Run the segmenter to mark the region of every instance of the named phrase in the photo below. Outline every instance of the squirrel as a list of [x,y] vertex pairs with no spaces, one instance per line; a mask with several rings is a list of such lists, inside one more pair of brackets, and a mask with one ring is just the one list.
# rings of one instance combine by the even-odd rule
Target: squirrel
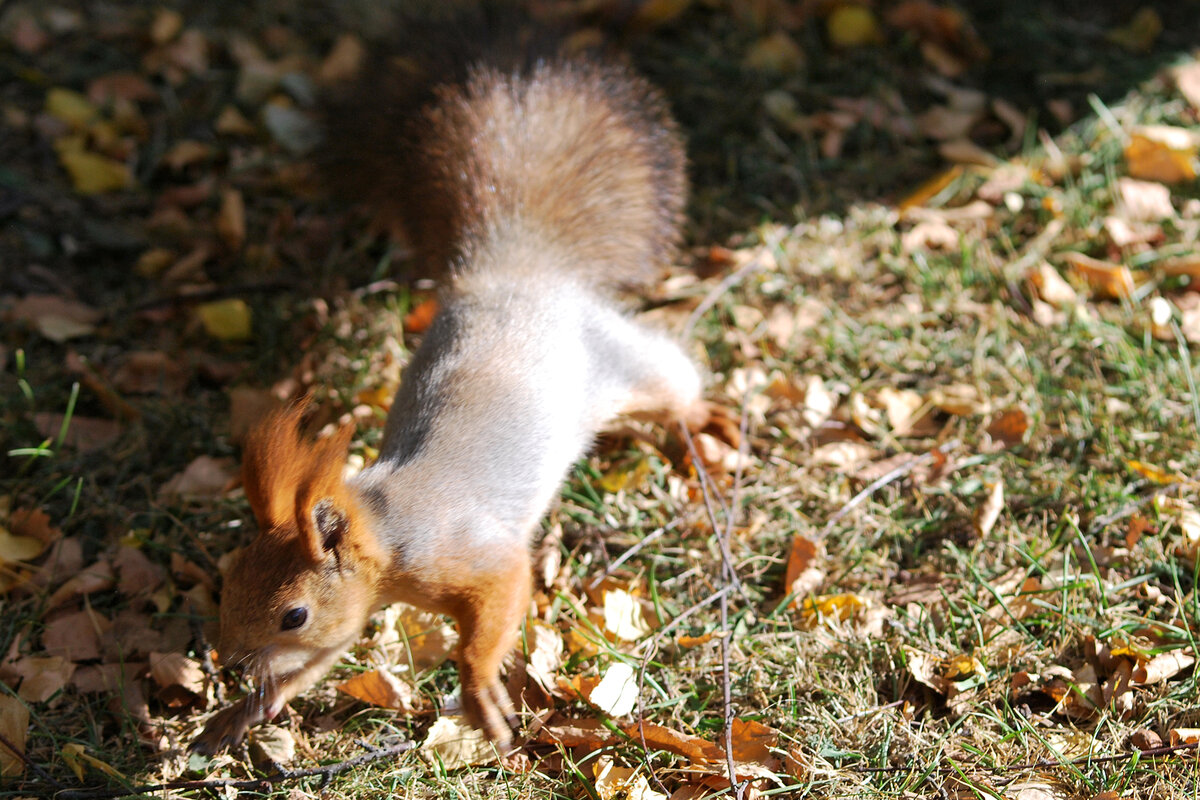
[[505,750],[518,723],[500,673],[531,603],[531,544],[571,465],[586,453],[598,432],[622,414],[701,427],[709,416],[699,371],[674,339],[632,320],[616,299],[616,289],[647,284],[675,253],[680,237],[686,184],[683,140],[659,93],[620,62],[555,53],[512,68],[482,59],[456,66],[450,75],[404,62],[372,71],[331,106],[323,169],[335,192],[356,197],[405,230],[423,269],[445,275],[437,315],[405,371],[387,420],[377,461],[347,480],[342,475],[353,426],[316,442],[301,435],[303,403],[277,412],[252,432],[244,445],[242,481],[260,532],[228,567],[220,607],[219,654],[224,664],[242,666],[255,687],[249,695],[212,716],[192,748],[209,754],[241,742],[248,728],[276,716],[288,701],[317,681],[352,646],[373,612],[398,600],[453,617],[460,631],[461,708],[467,720]]

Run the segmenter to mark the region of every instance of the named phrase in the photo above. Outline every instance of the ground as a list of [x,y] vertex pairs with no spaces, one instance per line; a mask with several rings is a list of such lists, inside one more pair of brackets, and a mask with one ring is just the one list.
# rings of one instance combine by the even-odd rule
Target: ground
[[[1194,663],[1200,516],[1194,499],[1200,405],[1191,350],[1200,339],[1198,146],[1200,69],[1188,54],[1200,31],[1187,4],[1131,3],[711,2],[536,4],[533,10],[619,43],[667,95],[688,139],[693,185],[685,253],[637,310],[686,337],[727,420],[686,442],[675,431],[639,426],[614,432],[573,470],[538,548],[537,596],[508,680],[526,704],[524,746],[500,760],[456,724],[452,629],[441,619],[390,609],[328,678],[234,754],[189,757],[185,746],[237,682],[213,669],[210,648],[222,566],[254,527],[236,473],[245,425],[271,403],[312,392],[316,430],[342,419],[357,422],[351,465],[370,462],[401,370],[429,322],[431,287],[411,276],[405,247],[322,194],[310,164],[312,98],[387,21],[386,4],[9,4],[0,10],[0,215],[0,582],[0,766],[3,795],[101,797],[149,783],[268,780],[252,791],[281,796],[548,797],[861,796],[1184,798],[1200,787]],[[409,741],[412,752],[339,767],[350,759]]]

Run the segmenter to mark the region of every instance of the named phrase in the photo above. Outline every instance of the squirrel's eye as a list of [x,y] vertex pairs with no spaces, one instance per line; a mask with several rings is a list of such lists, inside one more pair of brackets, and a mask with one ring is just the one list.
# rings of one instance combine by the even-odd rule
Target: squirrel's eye
[[285,613],[282,620],[282,630],[294,630],[305,624],[308,614],[306,607],[298,607],[292,609]]

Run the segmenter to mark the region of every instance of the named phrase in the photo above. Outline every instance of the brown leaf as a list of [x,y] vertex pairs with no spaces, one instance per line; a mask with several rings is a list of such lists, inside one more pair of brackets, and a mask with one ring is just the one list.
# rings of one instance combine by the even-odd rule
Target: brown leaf
[[1024,411],[1018,408],[1007,410],[995,416],[988,425],[987,432],[992,440],[1010,448],[1022,444],[1029,427],[1029,419]]
[[623,731],[634,741],[642,744],[650,750],[664,750],[684,757],[697,764],[705,764],[715,762],[724,758],[724,751],[714,743],[703,738],[658,725],[643,722],[642,724],[635,723],[624,727]]
[[162,157],[162,162],[175,171],[180,171],[189,166],[208,160],[213,154],[212,146],[202,142],[187,139],[176,142]]
[[420,302],[403,317],[403,328],[405,332],[417,334],[425,332],[432,323],[439,310],[439,305],[436,297],[430,297]]
[[614,739],[614,734],[603,721],[592,718],[585,719],[570,719],[541,727],[536,733],[538,743],[560,745],[566,748],[576,748],[581,747],[598,748],[607,744]]
[[159,565],[154,563],[138,548],[123,544],[112,559],[118,576],[118,590],[127,597],[138,595],[148,595],[162,585],[166,577],[165,570]]
[[8,694],[0,694],[0,735],[17,750],[16,754],[7,747],[0,746],[0,777],[18,777],[24,774],[25,763],[22,757],[25,753],[25,745],[29,723],[29,712],[27,706],[19,699]]
[[1182,649],[1177,649],[1162,653],[1143,663],[1139,663],[1132,673],[1132,681],[1139,685],[1150,685],[1164,682],[1195,663],[1195,656]]
[[796,534],[793,538],[786,568],[784,592],[795,595],[793,606],[820,588],[825,578],[825,571],[821,563],[824,548],[801,534]]
[[81,666],[76,669],[69,683],[78,692],[85,694],[119,694],[124,684],[143,672],[147,666],[144,662],[123,662]]
[[240,250],[246,238],[246,224],[245,205],[242,193],[238,190],[233,188],[225,188],[221,194],[221,204],[215,224],[218,235],[226,246],[233,251]]
[[[83,416],[76,414],[71,417],[64,441],[65,445],[84,453],[108,447],[120,437],[122,426],[119,421]],[[51,440],[56,439],[61,431],[65,415],[49,412],[36,412],[34,416],[34,422],[39,434]]]
[[151,677],[160,688],[180,687],[193,695],[203,694],[205,686],[205,676],[198,662],[179,653],[163,653],[149,652],[149,664]]
[[6,666],[6,670],[19,677],[21,681],[18,691],[19,697],[27,702],[36,703],[45,702],[60,692],[70,680],[75,669],[74,664],[59,656],[49,657],[26,657]]
[[1161,747],[1163,743],[1161,737],[1151,729],[1136,729],[1129,737],[1129,744],[1138,750],[1143,751],[1154,749]]
[[134,351],[129,354],[124,362],[113,374],[112,381],[115,386],[122,391],[137,394],[161,394],[172,397],[179,397],[188,383],[188,376],[177,358],[173,358],[162,351]]
[[735,761],[767,765],[779,762],[778,758],[770,750],[778,744],[779,731],[754,720],[733,719],[731,731],[732,750]]
[[53,295],[29,295],[15,302],[8,314],[14,320],[32,325],[44,336],[52,341],[61,342],[81,336],[90,335],[104,316],[101,312],[83,303]]
[[120,71],[107,74],[94,79],[88,85],[87,96],[91,102],[99,106],[107,106],[117,100],[123,100],[135,102],[156,100],[158,96],[157,92],[144,77],[134,72]]
[[8,527],[11,533],[17,536],[28,537],[35,539],[47,546],[62,538],[62,531],[50,525],[50,517],[43,510],[32,508],[20,508],[11,512],[8,521]]
[[102,558],[70,578],[51,595],[47,602],[47,608],[54,608],[77,596],[110,589],[115,585],[115,577],[111,563],[106,559]]
[[361,39],[353,33],[344,33],[339,35],[317,71],[317,80],[326,86],[353,78],[358,72],[366,55],[366,49]]
[[235,479],[236,475],[232,459],[206,456],[198,456],[184,470],[177,474],[161,487],[158,494],[160,499],[216,498],[222,496]]
[[44,650],[53,656],[58,656],[66,660],[75,662],[100,659],[101,654],[100,635],[109,628],[108,620],[89,608],[80,611],[65,614],[52,618],[46,622],[42,638]]

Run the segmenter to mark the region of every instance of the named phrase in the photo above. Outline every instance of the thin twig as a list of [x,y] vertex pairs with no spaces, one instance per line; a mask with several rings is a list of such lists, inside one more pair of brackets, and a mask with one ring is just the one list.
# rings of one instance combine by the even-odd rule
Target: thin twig
[[619,557],[610,563],[589,585],[588,589],[595,589],[602,581],[608,577],[622,564],[637,553],[648,544],[679,525],[682,521],[682,517],[677,517],[668,523],[649,534],[622,553]]
[[[1084,756],[1067,760],[1044,759],[1039,761],[1013,765],[989,766],[978,763],[960,765],[960,767],[937,767],[931,771],[940,773],[959,773],[963,768],[972,769],[981,769],[1001,774],[1044,769],[1073,767],[1126,761],[1136,758],[1158,758],[1181,752],[1200,749],[1200,742],[1191,742],[1173,745],[1169,745],[1107,756]],[[912,763],[903,765],[882,767],[855,766],[852,770],[861,774],[894,774],[917,771],[921,769],[918,765]]]
[[64,785],[55,779],[50,775],[38,764],[28,757],[24,750],[18,747],[9,739],[0,733],[0,745],[9,751],[25,765],[27,769],[36,774],[38,778],[48,784],[57,791],[62,789]]
[[959,440],[955,439],[941,445],[934,450],[914,458],[895,468],[871,483],[853,497],[829,519],[819,535],[822,540],[829,534],[836,523],[880,489],[912,472],[915,468],[928,462],[934,458],[934,452],[943,454],[958,446]]
[[332,764],[297,770],[286,770],[281,768],[269,775],[256,779],[221,779],[172,781],[159,784],[132,786],[114,789],[103,787],[60,790],[56,792],[56,800],[98,800],[171,791],[184,791],[226,789],[253,791],[266,789],[275,784],[287,781],[313,777],[320,777],[324,783],[334,776],[359,766],[401,754],[414,746],[413,742],[405,742],[385,748],[376,748],[353,758]]
[[683,339],[690,339],[693,329],[701,317],[711,309],[722,296],[747,277],[750,273],[765,268],[768,263],[768,257],[778,245],[777,240],[772,239],[765,243],[756,255],[727,276],[715,287],[711,290],[689,316],[683,330]]

